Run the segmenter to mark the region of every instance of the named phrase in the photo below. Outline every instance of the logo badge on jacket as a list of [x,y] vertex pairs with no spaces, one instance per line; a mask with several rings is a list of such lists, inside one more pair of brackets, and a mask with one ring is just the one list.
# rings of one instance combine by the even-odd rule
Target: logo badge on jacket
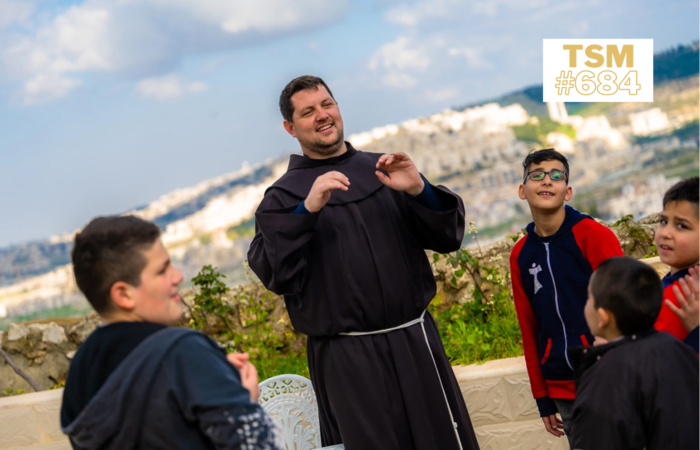
[[534,276],[534,292],[535,294],[543,287],[540,283],[537,278],[537,274],[542,271],[542,270],[539,264],[535,268],[535,263],[533,263],[532,266],[533,268],[529,269],[529,273]]

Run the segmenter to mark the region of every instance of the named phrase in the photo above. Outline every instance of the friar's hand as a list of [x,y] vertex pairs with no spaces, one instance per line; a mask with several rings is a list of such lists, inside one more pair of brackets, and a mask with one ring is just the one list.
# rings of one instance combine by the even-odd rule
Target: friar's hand
[[397,152],[392,154],[382,155],[376,164],[376,168],[384,170],[388,173],[388,176],[378,170],[374,173],[382,183],[391,188],[398,191],[402,191],[414,196],[419,194],[423,191],[425,184],[413,162],[408,155],[402,152]]
[[316,213],[326,205],[330,198],[332,192],[337,189],[345,191],[349,190],[350,181],[345,175],[337,171],[332,171],[318,177],[313,184],[309,193],[304,202],[304,206],[310,213]]

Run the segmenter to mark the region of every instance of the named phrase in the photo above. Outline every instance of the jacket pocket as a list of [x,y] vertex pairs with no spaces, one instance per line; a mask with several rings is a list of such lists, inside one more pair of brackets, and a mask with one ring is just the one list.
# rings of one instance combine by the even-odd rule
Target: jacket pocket
[[580,337],[582,343],[584,347],[590,347],[590,345],[585,335],[582,334]]
[[552,344],[551,339],[550,337],[547,341],[547,344],[545,350],[544,355],[541,361],[541,365],[544,365],[548,358],[551,350],[551,346]]

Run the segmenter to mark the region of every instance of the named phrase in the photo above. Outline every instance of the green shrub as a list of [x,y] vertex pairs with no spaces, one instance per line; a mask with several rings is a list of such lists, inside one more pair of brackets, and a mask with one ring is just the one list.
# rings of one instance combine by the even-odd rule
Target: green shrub
[[230,290],[222,280],[225,276],[208,264],[191,280],[198,291],[195,295],[189,312],[190,319],[186,326],[200,330],[216,340],[228,352],[249,352],[250,360],[256,367],[261,380],[285,373],[292,373],[309,377],[305,346],[296,351],[288,342],[273,331],[273,325],[268,319],[271,312],[274,295],[268,291],[264,291],[261,295],[252,288],[240,290],[235,302],[226,301],[225,296]]
[[547,146],[546,137],[549,132],[561,132],[574,140],[576,133],[574,128],[567,124],[562,124],[542,116],[537,116],[537,123],[527,123],[523,125],[511,127],[517,139],[521,141],[538,143],[543,146]]
[[[522,339],[509,281],[510,274],[496,265],[486,265],[464,248],[450,255],[434,255],[435,261],[445,257],[455,270],[451,283],[456,286],[458,277],[469,276],[473,281],[472,300],[463,304],[456,304],[446,311],[438,313],[437,308],[440,302],[439,298],[431,304],[430,308],[436,319],[447,355],[452,364],[467,364],[480,363],[491,360],[523,355]],[[476,230],[473,225],[469,228],[476,238]]]

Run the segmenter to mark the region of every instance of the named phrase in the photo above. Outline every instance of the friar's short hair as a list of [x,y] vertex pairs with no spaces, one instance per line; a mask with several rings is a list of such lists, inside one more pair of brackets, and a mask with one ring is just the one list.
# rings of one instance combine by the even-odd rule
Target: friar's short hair
[[524,170],[523,175],[524,180],[523,184],[526,180],[527,174],[530,166],[534,164],[539,164],[545,161],[551,161],[553,160],[560,161],[564,166],[566,174],[566,181],[567,185],[570,178],[570,169],[568,159],[562,154],[553,148],[548,148],[546,149],[534,150],[529,153],[523,161],[522,165]]
[[657,272],[649,265],[628,257],[613,257],[606,260],[599,265],[591,280],[591,291],[596,309],[603,308],[611,312],[615,317],[618,329],[625,335],[635,334],[652,328],[662,307],[663,295],[663,287]]
[[671,187],[665,194],[663,198],[663,207],[666,207],[667,203],[672,202],[687,201],[694,204],[696,208],[698,208],[700,191],[700,177],[694,176],[680,181]]
[[133,216],[109,216],[95,218],[76,236],[72,255],[73,269],[77,285],[95,310],[100,314],[107,313],[113,308],[110,292],[113,285],[120,280],[138,288],[141,282],[141,273],[148,262],[142,253],[152,246],[160,236],[161,232],[157,225]]
[[335,100],[330,89],[324,81],[319,77],[308,75],[304,75],[294,79],[287,84],[280,94],[279,105],[281,113],[284,119],[290,122],[293,122],[294,105],[293,104],[291,98],[297,92],[307,89],[311,89],[318,90],[318,86],[320,85],[324,86],[332,98]]

